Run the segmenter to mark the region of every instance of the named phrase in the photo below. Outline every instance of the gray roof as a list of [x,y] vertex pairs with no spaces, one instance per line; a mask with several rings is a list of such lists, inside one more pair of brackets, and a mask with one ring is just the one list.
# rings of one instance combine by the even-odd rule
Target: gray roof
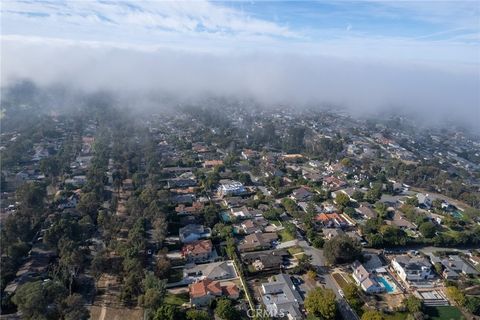
[[228,279],[237,277],[235,270],[231,261],[223,261],[219,262],[198,265],[194,265],[191,267],[186,266],[185,271],[190,274],[194,273],[200,275],[204,276],[210,279]]
[[262,299],[268,311],[272,311],[275,312],[281,310],[290,314],[294,318],[301,318],[302,316],[298,305],[303,303],[303,300],[290,278],[290,276],[286,274],[279,274],[272,277],[273,281],[266,283],[262,283],[263,295]]
[[396,257],[395,258],[396,262],[405,269],[412,270],[421,270],[423,266],[424,267],[430,268],[431,266],[430,262],[426,258],[422,257],[413,257],[413,258],[407,255],[401,255]]

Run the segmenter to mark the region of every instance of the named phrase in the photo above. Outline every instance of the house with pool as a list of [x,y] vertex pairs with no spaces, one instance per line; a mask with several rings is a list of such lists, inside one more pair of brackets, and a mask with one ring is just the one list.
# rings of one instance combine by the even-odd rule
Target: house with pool
[[360,286],[363,291],[370,294],[389,293],[393,293],[397,291],[395,283],[392,280],[385,268],[379,268],[375,270],[368,270],[363,264],[358,261],[355,261],[352,266],[353,271],[352,276],[358,286]]

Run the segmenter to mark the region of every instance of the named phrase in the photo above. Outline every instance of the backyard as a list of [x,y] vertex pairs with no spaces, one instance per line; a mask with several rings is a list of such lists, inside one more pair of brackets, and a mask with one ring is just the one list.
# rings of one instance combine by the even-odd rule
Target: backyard
[[429,317],[429,319],[438,320],[449,320],[454,319],[456,320],[465,318],[463,316],[459,309],[453,306],[438,306],[436,307],[427,307],[425,311],[425,312]]

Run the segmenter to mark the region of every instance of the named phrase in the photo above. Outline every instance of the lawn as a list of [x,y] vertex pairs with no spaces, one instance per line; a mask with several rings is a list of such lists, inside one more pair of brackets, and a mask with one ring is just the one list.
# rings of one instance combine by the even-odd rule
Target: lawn
[[292,255],[292,256],[296,254],[300,253],[304,251],[301,247],[295,246],[296,247],[291,247],[286,250]]
[[406,319],[409,313],[403,312],[396,312],[392,314],[384,314],[383,317],[386,320],[402,320]]
[[342,275],[338,273],[333,273],[332,275],[334,279],[337,283],[342,289],[343,290],[348,284]]
[[429,319],[436,320],[453,320],[464,319],[463,315],[462,314],[459,309],[453,306],[439,306],[437,307],[427,307],[425,311],[425,313],[429,315]]
[[164,302],[165,304],[176,305],[180,306],[184,304],[189,302],[189,295],[188,293],[184,293],[176,294],[167,293],[164,299]]
[[290,241],[295,239],[296,238],[287,231],[285,229],[278,232],[278,235],[282,242]]

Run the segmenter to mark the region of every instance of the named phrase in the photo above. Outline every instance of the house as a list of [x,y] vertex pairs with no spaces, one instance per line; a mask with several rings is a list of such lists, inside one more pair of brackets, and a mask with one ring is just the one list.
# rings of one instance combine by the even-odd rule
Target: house
[[222,286],[219,281],[214,281],[207,279],[189,285],[190,302],[192,306],[204,306],[208,305],[211,301],[218,297],[224,296],[233,299],[238,299],[240,291],[236,285],[232,283]]
[[225,179],[221,179],[223,180],[220,180],[220,186],[218,190],[219,195],[223,197],[228,196],[238,196],[243,195],[247,193],[246,189],[242,183],[237,181]]
[[329,240],[339,235],[343,235],[346,233],[340,229],[332,228],[327,228],[323,230],[324,237],[328,240]]
[[426,257],[411,257],[408,255],[400,255],[393,258],[391,263],[393,268],[401,279],[405,281],[422,281],[430,279],[434,277],[431,267],[433,267]]
[[475,276],[479,274],[479,272],[461,257],[458,255],[451,255],[444,258],[440,258],[433,256],[431,258],[431,263],[438,263],[442,264],[443,268],[442,276],[446,279],[450,279],[454,280],[459,278],[461,274],[468,276]]
[[302,187],[293,191],[290,197],[291,199],[296,201],[298,202],[302,201],[305,202],[310,200],[310,199],[313,195],[307,187]]
[[242,233],[249,234],[257,232],[261,232],[261,229],[255,224],[253,220],[249,219],[244,221],[238,226],[241,228],[238,228],[244,232]]
[[176,178],[172,179],[167,180],[167,184],[168,188],[184,188],[197,186],[197,182],[195,179],[189,178]]
[[194,241],[183,246],[182,251],[181,249],[182,257],[188,262],[194,262],[196,263],[208,261],[212,255],[213,245],[211,240],[197,240],[199,241]]
[[216,262],[198,265],[194,264],[187,264],[183,271],[183,277],[186,282],[190,283],[199,281],[207,279],[212,280],[220,280],[233,279],[238,277],[234,266],[232,261],[219,261],[221,262]]
[[425,194],[419,193],[416,196],[418,201],[418,205],[421,206],[422,206],[428,209],[431,208],[432,204],[432,200],[429,196],[429,194]]
[[394,225],[404,230],[407,229],[415,231],[418,227],[413,223],[408,220],[407,219],[403,214],[398,211],[395,211],[394,216],[393,214],[392,220],[387,220],[386,223],[390,225]]
[[363,202],[361,202],[359,207],[354,210],[359,214],[365,219],[376,219],[378,215],[378,214],[372,207],[369,203]]
[[243,240],[237,247],[240,252],[244,252],[270,249],[272,245],[272,242],[278,240],[278,235],[275,233],[256,233],[245,236]]
[[290,276],[286,274],[279,274],[270,278],[269,282],[261,284],[262,299],[267,311],[271,317],[286,317],[291,320],[304,319],[300,309],[303,302],[303,300],[296,287],[291,280]]
[[353,269],[352,276],[356,283],[358,285],[367,293],[373,294],[378,293],[385,291],[385,288],[381,286],[374,275],[367,271],[365,267],[359,262],[356,260],[352,266]]
[[342,193],[348,196],[349,200],[353,202],[357,202],[358,201],[353,198],[352,199],[353,194],[359,189],[353,188],[347,188],[343,189],[340,190],[336,191],[335,191],[331,193],[332,198],[335,199],[338,194],[341,193]]
[[243,198],[239,197],[226,197],[222,199],[222,204],[231,209],[232,208],[240,207],[244,205],[245,204],[245,200]]
[[230,214],[233,218],[240,219],[246,219],[250,218],[254,216],[254,212],[245,206],[240,207],[242,208],[232,208]]
[[184,204],[180,204],[176,207],[175,208],[176,213],[179,215],[198,214],[203,212],[204,206],[204,204],[203,203],[199,201],[194,201],[191,206],[187,206]]
[[203,163],[203,167],[206,168],[214,168],[214,167],[223,165],[223,160],[207,160]]
[[334,176],[328,176],[323,179],[323,183],[322,184],[325,188],[334,189],[338,189],[346,186],[347,184],[345,181],[341,180]]
[[341,228],[345,227],[349,224],[348,223],[343,217],[336,213],[319,213],[315,218],[316,221],[321,223],[323,226],[328,227],[336,227]]
[[244,149],[241,154],[241,155],[245,160],[249,160],[254,158],[257,157],[258,153],[256,151],[249,149]]
[[241,255],[243,263],[247,265],[251,265],[254,270],[258,271],[275,270],[279,270],[284,263],[289,254],[285,249],[278,249],[280,250],[256,251],[258,252],[245,253]]
[[190,224],[186,226],[179,229],[179,237],[181,242],[184,243],[189,243],[203,238],[207,238],[211,236],[211,231],[210,229],[198,224]]

